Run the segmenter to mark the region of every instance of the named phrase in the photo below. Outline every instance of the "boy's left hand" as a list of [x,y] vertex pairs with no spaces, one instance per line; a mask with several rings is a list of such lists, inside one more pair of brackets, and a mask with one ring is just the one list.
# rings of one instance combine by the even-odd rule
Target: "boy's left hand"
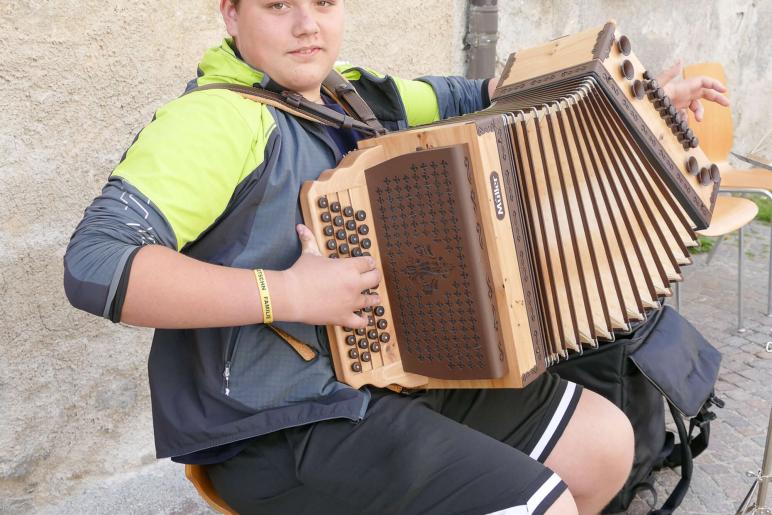
[[674,79],[681,76],[683,65],[680,60],[657,77],[657,81],[664,90],[675,107],[680,110],[690,109],[694,114],[695,119],[699,122],[703,120],[704,110],[701,99],[715,102],[723,106],[729,106],[730,102],[726,96],[721,93],[727,93],[727,88],[718,80],[704,76],[693,77],[686,79]]

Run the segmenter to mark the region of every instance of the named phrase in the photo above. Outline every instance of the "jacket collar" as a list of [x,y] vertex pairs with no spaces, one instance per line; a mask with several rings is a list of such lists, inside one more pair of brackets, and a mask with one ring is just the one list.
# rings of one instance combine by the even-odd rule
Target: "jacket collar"
[[198,67],[198,77],[197,84],[200,86],[213,83],[230,83],[271,89],[272,82],[266,73],[252,67],[238,56],[232,38],[225,38],[220,46],[209,49],[204,55]]

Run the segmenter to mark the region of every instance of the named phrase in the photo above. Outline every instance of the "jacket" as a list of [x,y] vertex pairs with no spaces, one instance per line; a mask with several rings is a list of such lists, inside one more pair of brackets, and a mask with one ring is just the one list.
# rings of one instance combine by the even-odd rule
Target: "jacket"
[[[304,181],[316,179],[323,170],[335,167],[342,157],[325,128],[223,89],[198,91],[179,97],[160,108],[147,126],[142,129],[75,230],[64,257],[64,289],[73,306],[118,322],[133,257],[144,244],[164,245],[196,259],[228,267],[288,269],[300,255],[300,245],[294,227],[303,221],[297,196]],[[181,456],[286,428],[338,417],[356,421],[365,415],[369,397],[367,389],[356,390],[335,380],[324,327],[279,322],[274,325],[314,348],[318,357],[307,363],[263,324],[236,327],[155,331],[148,366],[157,457]],[[485,83],[456,77],[427,77],[413,81],[381,75],[371,70],[347,65],[335,66],[355,87],[387,129],[396,130],[478,110],[486,106]],[[188,89],[211,83],[224,82],[276,89],[266,74],[250,66],[237,56],[229,39],[206,52]]]

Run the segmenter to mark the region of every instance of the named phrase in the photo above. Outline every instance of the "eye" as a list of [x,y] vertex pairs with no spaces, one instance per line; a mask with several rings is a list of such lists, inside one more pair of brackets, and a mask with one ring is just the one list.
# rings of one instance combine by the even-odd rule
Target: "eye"
[[333,6],[334,4],[334,2],[326,0],[320,0],[318,3],[318,5],[322,7]]
[[269,9],[276,10],[282,10],[288,7],[287,3],[285,2],[275,2],[268,5]]

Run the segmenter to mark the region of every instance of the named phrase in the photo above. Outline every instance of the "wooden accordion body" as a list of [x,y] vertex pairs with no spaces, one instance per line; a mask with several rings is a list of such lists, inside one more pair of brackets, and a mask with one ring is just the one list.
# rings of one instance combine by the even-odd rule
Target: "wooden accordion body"
[[414,388],[493,388],[525,386],[555,361],[626,331],[671,293],[670,283],[681,280],[680,267],[691,263],[688,248],[696,244],[694,230],[708,226],[720,179],[717,166],[710,164],[686,125],[631,51],[629,41],[610,24],[511,55],[489,108],[478,113],[362,141],[336,168],[305,184],[300,196],[305,220],[332,258],[371,253],[385,277],[377,291],[383,304],[365,313],[371,323],[364,331],[328,326],[331,351],[338,379],[357,388],[365,384]]

